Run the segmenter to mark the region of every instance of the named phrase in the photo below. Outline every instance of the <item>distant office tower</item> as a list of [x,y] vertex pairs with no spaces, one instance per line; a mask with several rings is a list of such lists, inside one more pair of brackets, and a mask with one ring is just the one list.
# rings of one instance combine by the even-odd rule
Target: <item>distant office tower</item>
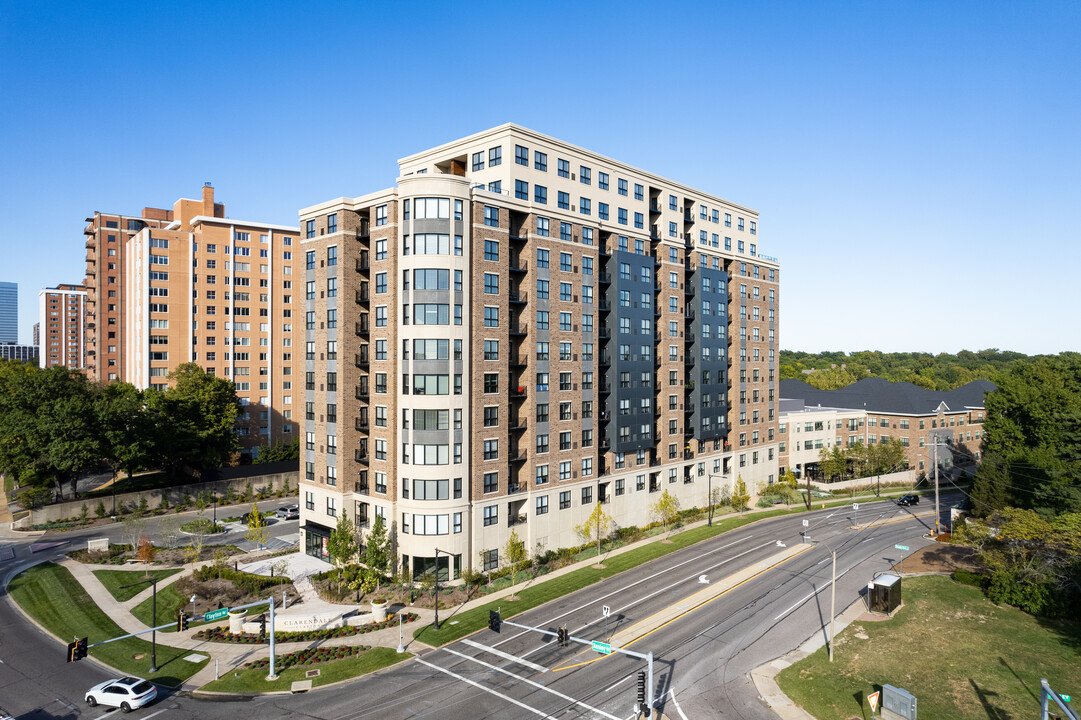
[[18,343],[18,284],[11,282],[0,282],[0,343]]
[[31,362],[36,364],[38,356],[38,350],[37,346],[31,345],[22,345],[11,343],[0,344],[0,360],[16,360],[24,362]]
[[245,451],[266,443],[296,437],[293,418],[293,257],[300,228],[225,219],[223,206],[214,202],[214,189],[207,184],[200,200],[178,199],[163,226],[156,224],[132,231],[119,245],[123,263],[116,273],[117,282],[103,286],[107,292],[115,287],[122,310],[108,332],[117,332],[115,355],[120,369],[117,377],[140,387],[167,388],[169,373],[184,362],[196,362],[208,372],[233,381],[244,408],[236,429]]
[[453,579],[466,567],[496,568],[512,531],[529,551],[579,545],[577,529],[600,502],[617,527],[649,524],[652,504],[667,490],[685,508],[706,506],[711,490],[722,498],[741,478],[751,492],[777,478],[778,260],[759,253],[756,211],[524,128],[506,125],[400,160],[397,185],[359,197],[332,200],[300,211],[304,263],[297,272],[302,291],[304,359],[303,529],[306,552],[320,557],[341,512],[362,529],[382,515],[396,538],[397,563],[417,575],[437,567]]
[[[39,365],[44,368],[59,365],[75,369],[86,369],[86,323],[88,318],[86,307],[86,287],[81,285],[61,284],[54,288],[42,289],[39,293],[39,324],[34,326],[37,337],[35,344],[38,348]],[[40,334],[43,326],[44,334]]]

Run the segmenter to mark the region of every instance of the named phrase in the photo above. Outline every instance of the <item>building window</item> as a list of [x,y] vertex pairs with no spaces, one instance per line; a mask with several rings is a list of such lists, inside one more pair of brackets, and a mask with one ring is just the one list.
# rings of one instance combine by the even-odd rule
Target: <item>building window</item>
[[[483,507],[483,526],[489,526],[496,525],[498,521],[498,505]],[[487,559],[487,554],[486,552],[485,565],[485,569],[489,569]],[[494,550],[490,553],[497,553],[498,551]]]
[[487,226],[498,227],[499,223],[499,208],[485,205],[484,210],[484,224]]
[[497,146],[489,149],[489,167],[495,167],[501,164],[501,146]]
[[524,166],[528,166],[528,162],[529,152],[527,148],[519,145],[515,145],[515,163]]
[[547,190],[546,186],[536,185],[534,187],[534,202],[540,204],[546,204],[547,200]]
[[559,177],[564,178],[569,178],[570,174],[569,169],[569,160],[559,159],[557,161],[557,170]]

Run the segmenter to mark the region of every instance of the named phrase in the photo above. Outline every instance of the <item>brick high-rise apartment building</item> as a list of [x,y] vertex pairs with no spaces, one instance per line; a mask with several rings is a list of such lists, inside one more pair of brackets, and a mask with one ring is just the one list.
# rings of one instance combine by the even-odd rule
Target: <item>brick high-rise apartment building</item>
[[301,511],[307,552],[320,556],[341,512],[363,528],[379,513],[393,531],[398,562],[418,574],[435,566],[436,551],[452,579],[465,567],[495,568],[512,530],[530,550],[579,544],[576,529],[600,501],[618,526],[645,525],[655,500],[668,489],[684,507],[706,506],[709,489],[731,488],[739,475],[751,490],[777,477],[778,262],[758,252],[757,212],[516,125],[506,125],[400,160],[396,186],[354,199],[340,198],[300,211],[304,264],[296,271],[304,293],[305,409]]
[[300,228],[224,218],[223,206],[214,202],[213,187],[204,186],[201,200],[178,199],[164,227],[146,227],[129,235],[123,245],[123,267],[118,284],[123,303],[119,352],[122,379],[140,387],[166,387],[168,373],[184,362],[194,361],[210,373],[232,380],[245,410],[236,426],[243,449],[296,437],[293,417],[293,259]]
[[40,325],[35,343],[38,347],[39,366],[45,368],[60,365],[75,369],[85,369],[87,357],[86,334],[86,323],[88,319],[86,303],[87,294],[85,285],[61,284],[54,288],[46,288],[39,291],[39,319]]
[[145,228],[161,228],[172,222],[172,211],[147,207],[138,217],[119,214],[96,212],[85,220],[88,224],[84,230],[86,254],[86,278],[84,284],[86,291],[86,370],[92,380],[107,382],[121,378],[124,371],[121,349],[124,337],[123,319],[125,298],[121,281],[124,270],[126,241],[132,236]]

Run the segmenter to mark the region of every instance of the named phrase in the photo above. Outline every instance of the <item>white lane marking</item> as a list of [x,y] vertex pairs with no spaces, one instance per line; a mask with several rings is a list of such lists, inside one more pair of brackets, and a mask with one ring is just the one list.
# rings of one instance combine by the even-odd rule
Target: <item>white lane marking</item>
[[824,558],[815,565],[816,567],[830,561],[830,558]]
[[687,716],[683,712],[674,694],[674,688],[669,690],[669,694],[680,716],[683,720],[688,720]]
[[[641,597],[630,603],[617,609],[617,612],[633,607],[633,606],[646,601],[657,595],[667,592],[673,587],[694,579],[694,575],[674,582],[660,588],[654,592]],[[732,557],[717,563],[714,567],[719,567],[742,557],[750,553],[765,547],[771,546],[773,542],[767,542],[749,549]],[[594,605],[596,601],[582,606],[554,618],[551,620],[557,620],[578,610]],[[579,632],[591,626],[599,623],[601,621],[593,621],[572,630],[575,632]],[[542,650],[545,646],[539,646],[533,650],[525,653],[524,652],[523,657]],[[603,596],[603,599],[619,593],[625,592],[629,588],[625,588]],[[524,634],[529,631],[524,631],[512,637],[516,638]],[[736,541],[724,547],[729,547],[740,542]],[[645,579],[647,580],[662,573],[658,573]]]
[[167,709],[164,708],[144,717],[143,720],[148,720],[164,712],[166,712]]
[[506,660],[525,666],[538,672],[547,672],[548,668],[528,661],[488,646],[463,638],[462,643],[481,650],[498,656]]
[[476,663],[525,683],[537,689],[554,695],[566,701],[571,702],[584,708],[592,712],[596,713],[612,720],[621,720],[621,719],[600,709],[538,683],[493,665],[450,649],[445,649],[445,652],[452,654],[469,661]]
[[696,638],[701,636],[708,632],[719,625],[719,623],[715,623],[702,631],[697,635],[694,637]]
[[[561,615],[553,617],[550,621],[558,620],[588,607],[594,606],[597,602],[626,592],[670,571],[692,562],[701,560],[704,555],[700,555],[666,568],[630,585],[625,586],[567,611]],[[705,553],[706,556],[752,539],[753,535],[744,537]],[[516,634],[512,635],[494,645],[500,645],[525,635],[530,631],[524,630]],[[636,602],[640,602],[666,590],[670,585]],[[747,553],[743,553],[721,563],[736,559]],[[755,550],[770,544],[766,543],[756,548],[750,550]],[[626,609],[631,605],[627,605],[616,610]],[[686,579],[675,582],[674,585],[687,580]]]
[[[829,585],[824,585],[823,587],[811,593],[774,618],[774,621],[778,620],[790,613],[808,600],[826,589]],[[852,568],[850,568],[837,575],[838,580]]]
[[606,693],[609,692],[621,684],[631,679],[631,676],[627,676],[617,681],[603,691]]
[[457,674],[451,671],[427,662],[416,657],[416,662],[433,669],[451,676],[465,683],[473,686],[484,692],[494,695],[519,707],[543,718],[551,718],[552,716],[539,710],[514,699],[502,693],[485,687],[481,684]]

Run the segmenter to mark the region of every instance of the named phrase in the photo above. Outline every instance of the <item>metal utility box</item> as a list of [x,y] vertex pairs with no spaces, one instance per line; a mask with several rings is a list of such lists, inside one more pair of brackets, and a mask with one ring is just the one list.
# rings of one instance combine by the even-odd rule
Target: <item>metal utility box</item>
[[871,612],[882,612],[890,615],[902,604],[901,577],[897,575],[881,575],[873,580],[869,587],[868,607]]
[[882,720],[917,720],[917,700],[915,696],[902,689],[884,683],[882,691]]

